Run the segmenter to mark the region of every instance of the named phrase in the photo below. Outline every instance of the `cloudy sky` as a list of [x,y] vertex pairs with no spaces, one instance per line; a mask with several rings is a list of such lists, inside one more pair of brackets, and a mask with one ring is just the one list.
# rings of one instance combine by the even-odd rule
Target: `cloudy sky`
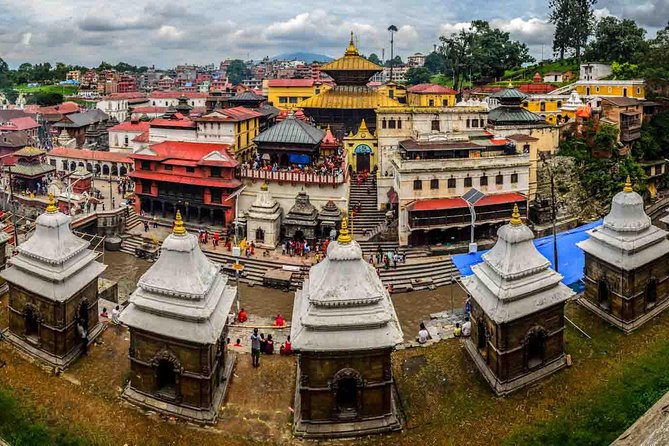
[[[112,63],[124,61],[134,64],[170,67],[180,63],[217,63],[226,57],[255,59],[293,51],[309,51],[337,57],[343,53],[351,29],[356,33],[361,51],[367,54],[389,48],[387,26],[394,23],[399,29],[396,38],[396,51],[403,56],[419,51],[424,52],[431,50],[439,35],[456,31],[475,19],[484,19],[511,33],[512,37],[528,44],[534,56],[549,56],[551,51],[552,29],[546,22],[548,0],[474,0],[460,1],[426,0],[307,1],[269,0],[192,0],[185,2],[130,0],[97,1],[79,0],[0,0],[0,56],[14,67],[25,61],[36,63],[44,61],[89,65],[97,65],[103,60]],[[598,0],[596,13],[634,19],[648,30],[651,37],[669,21],[669,0]]]

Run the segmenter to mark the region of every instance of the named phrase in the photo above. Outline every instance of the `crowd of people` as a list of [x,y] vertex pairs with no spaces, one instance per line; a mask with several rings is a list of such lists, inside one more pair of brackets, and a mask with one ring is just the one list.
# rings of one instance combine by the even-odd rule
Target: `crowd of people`
[[313,162],[308,164],[302,164],[292,163],[289,165],[281,165],[276,158],[269,160],[264,159],[258,152],[252,159],[243,163],[243,167],[249,169],[276,172],[309,173],[324,175],[332,175],[336,176],[343,172],[343,152],[340,147],[335,154],[327,156],[322,156]]

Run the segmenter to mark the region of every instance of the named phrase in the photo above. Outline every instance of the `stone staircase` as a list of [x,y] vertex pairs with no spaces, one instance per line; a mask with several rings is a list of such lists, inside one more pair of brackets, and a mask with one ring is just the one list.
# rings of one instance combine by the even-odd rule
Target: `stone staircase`
[[[368,239],[372,233],[376,231],[379,226],[385,222],[385,212],[378,209],[376,183],[372,183],[371,178],[364,182],[359,187],[356,181],[352,179],[350,184],[349,195],[349,216],[359,202],[361,206],[361,210],[355,217],[352,222],[354,237],[358,240]],[[351,223],[349,221],[349,228]]]
[[[265,259],[258,255],[250,257],[241,257],[240,261],[245,267],[239,281],[256,286],[262,286],[264,277],[267,271],[273,269],[280,268],[285,264]],[[233,278],[235,276],[234,272],[230,269],[230,265],[235,262],[235,258],[229,253],[225,251],[225,247],[220,247],[221,252],[203,251],[206,256],[211,260],[226,267],[224,271]],[[135,248],[140,247],[144,240],[139,236],[132,235],[124,239],[120,251],[135,256]],[[294,272],[291,279],[291,289],[295,290],[301,285],[309,270],[308,266],[299,266],[299,271]]]
[[[449,257],[444,256],[443,258],[424,261],[420,263],[398,264],[397,268],[380,269],[380,277],[385,285],[391,284],[395,292],[429,289],[450,284],[452,277],[459,277],[459,273]],[[248,258],[241,258],[240,262],[246,266],[239,281],[256,286],[262,286],[265,273],[272,269],[281,268],[284,264],[277,261],[266,259],[258,255]],[[223,270],[234,278],[234,274],[229,267],[235,261],[234,257],[222,248],[221,252],[203,251],[208,258],[215,262],[228,267]],[[141,245],[143,241],[141,237],[136,235],[131,235],[123,240],[121,251],[131,255],[135,255],[135,248]],[[300,265],[298,270],[292,274],[290,290],[297,290],[309,273],[309,266]],[[427,252],[421,252],[419,248],[408,248],[407,253],[407,258],[427,257]],[[370,253],[375,253],[379,242],[368,242],[373,244],[369,246],[365,259],[368,259]],[[390,242],[381,245],[385,252],[394,250],[395,245]]]
[[129,206],[127,207],[128,211],[128,214],[125,225],[125,232],[127,232],[139,225],[141,224],[141,220],[139,216],[137,214],[133,206]]

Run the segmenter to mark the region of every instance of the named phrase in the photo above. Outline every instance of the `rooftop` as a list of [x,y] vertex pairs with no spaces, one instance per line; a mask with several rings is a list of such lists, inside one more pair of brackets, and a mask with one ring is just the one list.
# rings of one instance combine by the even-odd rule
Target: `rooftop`
[[297,144],[314,146],[320,143],[325,135],[324,131],[312,125],[301,120],[296,119],[293,115],[289,115],[286,119],[271,127],[258,135],[254,140],[255,143],[268,143]]
[[229,145],[225,144],[199,143],[191,142],[165,141],[136,151],[129,156],[133,158],[163,161],[174,159],[199,162],[197,164],[208,164],[234,168],[239,164],[228,154]]
[[407,92],[417,94],[446,94],[453,95],[458,93],[453,89],[436,84],[431,84],[427,83],[425,84],[418,84],[407,89]]
[[306,108],[343,109],[375,109],[381,107],[391,107],[402,106],[398,101],[382,93],[365,86],[350,86],[346,85],[342,86],[339,85],[334,88],[328,90],[304,100],[299,103],[297,107]]
[[126,121],[116,125],[108,129],[109,132],[133,132],[142,133],[149,130],[150,126],[150,121],[139,121],[141,120],[134,121]]

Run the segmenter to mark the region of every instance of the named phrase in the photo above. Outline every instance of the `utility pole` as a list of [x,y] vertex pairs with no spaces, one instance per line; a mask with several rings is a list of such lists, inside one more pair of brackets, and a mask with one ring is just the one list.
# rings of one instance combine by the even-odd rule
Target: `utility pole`
[[391,51],[390,62],[390,79],[391,83],[393,80],[393,76],[394,54],[394,33],[398,31],[398,28],[394,25],[390,25],[388,28],[389,33],[390,31],[391,38],[390,42],[391,46],[390,47]]
[[11,166],[8,166],[9,176],[10,196],[10,200],[12,211],[12,220],[14,236],[14,242],[15,249],[19,243],[16,216],[17,207],[14,202],[12,173]]
[[551,199],[551,210],[552,224],[553,240],[554,262],[554,268],[556,272],[559,272],[558,259],[557,232],[556,226],[557,214],[557,198],[555,194],[555,188],[554,173],[552,168],[547,161],[545,153],[542,152],[540,156],[543,163],[548,173],[550,179]]

